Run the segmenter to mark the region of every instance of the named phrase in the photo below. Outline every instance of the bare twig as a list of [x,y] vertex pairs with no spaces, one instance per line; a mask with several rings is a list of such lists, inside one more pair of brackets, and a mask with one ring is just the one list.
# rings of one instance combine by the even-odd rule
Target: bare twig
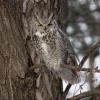
[[[91,70],[91,68],[83,68],[79,71],[85,71],[90,72]],[[100,73],[100,69],[96,68],[92,70],[95,72]]]
[[81,69],[87,59],[95,50],[96,49],[99,47],[100,47],[100,41],[98,41],[95,45],[90,48],[90,50],[88,50],[88,51],[81,61],[79,65],[80,67]]
[[63,98],[67,98],[66,97],[68,93],[70,88],[71,88],[71,84],[69,83],[66,87],[64,92],[63,93]]
[[[91,70],[91,68],[86,68],[88,67],[84,68],[80,68],[82,69],[78,68],[81,67],[77,65],[75,66],[71,65],[73,66],[66,65],[64,66],[63,67],[74,70],[79,71],[85,71],[90,72]],[[100,69],[97,68],[99,67],[97,67],[92,70],[95,72],[100,73]]]
[[80,100],[80,99],[92,96],[97,96],[95,95],[100,96],[100,91],[95,90],[95,91],[92,92],[92,91],[85,92],[77,95],[73,97],[66,99],[69,100]]

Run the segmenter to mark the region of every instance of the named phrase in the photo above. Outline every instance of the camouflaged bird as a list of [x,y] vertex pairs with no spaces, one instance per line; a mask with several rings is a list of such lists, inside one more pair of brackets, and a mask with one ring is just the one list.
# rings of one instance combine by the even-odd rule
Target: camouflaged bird
[[67,81],[72,84],[76,83],[78,79],[78,77],[77,73],[75,69],[71,69],[71,65],[72,66],[78,65],[77,64],[75,56],[75,52],[74,54],[73,49],[71,45],[69,39],[68,41],[67,35],[62,32],[58,26],[56,22],[57,21],[53,21],[48,25],[43,27],[42,25],[37,25],[35,28],[38,30],[34,32],[33,31],[31,42],[31,46],[32,44],[33,50],[31,47],[31,55],[32,61],[36,64],[41,64],[39,63],[44,62],[48,69],[53,72],[56,76],[58,76],[62,79]]
[[[57,10],[57,6],[58,2],[59,1],[55,0],[55,4],[52,0],[51,3],[50,8],[47,7],[49,6],[42,1],[38,3],[36,2],[33,3],[33,9],[31,6],[32,6],[32,3],[28,3],[27,4],[28,0],[25,1],[27,1],[24,5],[26,4],[25,9],[24,8],[23,12],[26,13],[24,17],[23,15],[23,21],[25,29],[26,34],[27,34],[31,36],[31,40],[26,42],[28,43],[28,49],[31,57],[34,64],[39,65],[43,62],[47,68],[55,74],[55,75],[60,77],[60,78],[65,80],[72,84],[76,82],[77,82],[78,78],[77,72],[74,67],[74,69],[73,69],[70,67],[77,65],[76,59],[75,58],[75,54],[69,40],[68,41],[67,35],[63,32],[61,30],[58,26],[57,22],[54,20],[56,19],[55,12],[59,11]],[[26,6],[31,5],[28,7],[26,7]],[[29,10],[27,10],[25,11],[26,8]],[[50,2],[49,0],[47,1]],[[39,5],[40,3],[40,7]],[[27,8],[29,8],[30,7],[30,9]],[[32,14],[29,14],[30,13]]]

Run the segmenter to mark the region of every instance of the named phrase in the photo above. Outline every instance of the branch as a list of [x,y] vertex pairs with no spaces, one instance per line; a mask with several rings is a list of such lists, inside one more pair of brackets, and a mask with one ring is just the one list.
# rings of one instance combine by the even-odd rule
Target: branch
[[67,87],[66,87],[64,92],[63,93],[63,98],[67,98],[66,97],[68,93],[70,88],[71,88],[71,84],[68,84]]
[[[71,88],[71,84],[68,84],[67,87],[65,88],[65,91],[63,92],[63,98],[66,98],[67,94],[68,94],[69,90]],[[77,70],[77,71],[87,71],[87,72],[91,72],[91,68],[82,68],[82,69],[77,68],[77,69],[75,68],[75,66],[74,67],[71,67],[73,69]],[[100,73],[100,70],[98,70],[98,67],[95,68],[95,69],[93,69],[94,72],[97,72]],[[73,98],[68,100],[74,100]],[[79,100],[79,99],[75,99],[75,100]],[[85,94],[81,95],[84,96]],[[90,93],[88,93],[90,95]],[[68,67],[68,66],[67,66]],[[87,94],[87,93],[86,93]],[[92,93],[93,94],[93,93]],[[75,98],[76,98],[76,97]]]
[[79,100],[87,97],[94,96],[100,96],[100,91],[96,90],[94,92],[90,91],[79,94],[73,97],[66,99],[69,100]]
[[[91,72],[91,68],[83,68],[79,71],[84,71]],[[100,73],[100,69],[96,68],[94,68],[93,71],[99,73]]]
[[87,59],[95,50],[96,49],[99,47],[100,47],[100,41],[98,41],[95,45],[90,48],[86,54],[81,61],[79,65],[80,67],[81,69]]
[[[91,71],[91,67],[89,68],[80,68],[80,66],[76,65],[77,66],[71,65],[73,66],[65,65],[63,67],[71,70],[82,71],[92,72]],[[93,68],[92,71],[99,73],[100,73],[100,68],[99,70],[97,66],[96,68]]]

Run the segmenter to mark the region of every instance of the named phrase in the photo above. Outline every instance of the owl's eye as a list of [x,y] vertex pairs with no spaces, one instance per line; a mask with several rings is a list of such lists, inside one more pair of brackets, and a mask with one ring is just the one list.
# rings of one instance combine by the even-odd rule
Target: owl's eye
[[38,26],[42,27],[42,25],[40,23]]
[[52,26],[52,23],[49,23],[48,26]]

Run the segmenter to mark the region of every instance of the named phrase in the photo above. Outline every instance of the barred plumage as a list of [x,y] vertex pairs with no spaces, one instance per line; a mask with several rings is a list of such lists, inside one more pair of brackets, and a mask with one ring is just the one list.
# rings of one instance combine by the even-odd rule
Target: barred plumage
[[[32,45],[33,47],[32,52],[31,56],[32,54],[32,59],[35,64],[40,64],[42,60],[48,68],[51,71],[56,75],[67,81],[72,84],[76,82],[78,78],[78,76],[76,70],[74,70],[70,69],[70,66],[75,65],[77,64],[73,50],[71,46],[70,42],[67,37],[66,34],[63,33],[59,28],[55,22],[54,20],[52,23],[44,28],[41,26],[37,26],[37,31],[35,32],[33,32],[32,41]],[[69,66],[67,69],[66,65]]]

